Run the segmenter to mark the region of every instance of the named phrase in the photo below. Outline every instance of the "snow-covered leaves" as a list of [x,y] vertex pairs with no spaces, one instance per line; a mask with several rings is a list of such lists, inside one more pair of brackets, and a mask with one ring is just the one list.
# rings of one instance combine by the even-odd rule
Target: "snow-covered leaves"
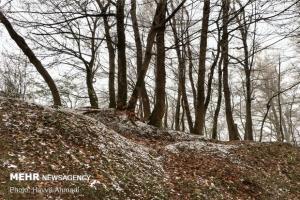
[[[283,198],[298,199],[300,179],[300,152],[298,148],[283,144],[260,144],[245,142],[228,143],[222,142],[217,143],[198,136],[171,130],[161,130],[138,121],[133,121],[127,117],[126,113],[118,112],[110,109],[104,110],[94,110],[93,112],[68,110],[62,108],[56,109],[43,107],[13,99],[0,98],[0,183],[6,187],[0,187],[0,199],[9,194],[7,189],[8,185],[14,184],[7,179],[10,172],[23,171],[58,174],[86,174],[91,175],[91,180],[82,183],[58,182],[37,182],[35,186],[45,187],[53,186],[79,186],[81,191],[76,198],[87,199],[148,199],[266,199],[271,196],[281,199]],[[48,194],[44,194],[46,199],[65,198]],[[10,199],[16,198],[9,195]]]

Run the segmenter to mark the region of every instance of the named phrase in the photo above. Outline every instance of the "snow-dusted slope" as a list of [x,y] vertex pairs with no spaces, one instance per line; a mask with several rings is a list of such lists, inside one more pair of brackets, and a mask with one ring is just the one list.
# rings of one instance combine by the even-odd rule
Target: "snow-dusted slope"
[[[18,101],[11,99],[0,99],[0,126],[1,142],[0,173],[1,191],[0,196],[9,198],[15,195],[8,194],[8,186],[13,183],[8,180],[9,172],[37,172],[45,174],[88,174],[92,176],[90,181],[76,183],[74,182],[22,182],[23,185],[31,184],[45,187],[45,185],[50,186],[62,185],[65,187],[73,185],[80,185],[82,193],[76,196],[81,196],[87,199],[97,199],[96,196],[109,199],[138,198],[148,198],[156,196],[162,198],[166,193],[163,188],[164,174],[162,163],[157,155],[153,154],[150,149],[144,146],[134,143],[113,131],[101,123],[92,118],[60,109],[56,110]],[[57,194],[45,194],[46,199],[59,195]]]
[[[84,200],[103,199],[265,199],[300,199],[300,153],[299,148],[279,143],[267,144],[243,142],[217,143],[195,135],[169,130],[161,130],[138,121],[133,121],[127,117],[125,113],[112,110],[79,111],[43,107],[13,99],[0,98],[0,199],[80,199]],[[14,172],[36,172],[42,174],[59,174],[90,175],[90,181],[9,181],[9,174]],[[51,187],[74,188],[79,188],[79,193],[12,193],[8,191],[12,187],[31,187],[47,188]]]

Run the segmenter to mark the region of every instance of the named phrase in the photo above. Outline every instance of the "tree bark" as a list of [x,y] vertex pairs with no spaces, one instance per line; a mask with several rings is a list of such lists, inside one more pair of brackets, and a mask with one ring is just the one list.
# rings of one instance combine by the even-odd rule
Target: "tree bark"
[[210,0],[206,0],[204,1],[203,14],[202,24],[201,35],[200,48],[199,61],[198,78],[197,97],[195,113],[196,117],[195,116],[194,134],[203,135],[203,132],[205,120],[205,104],[204,106],[205,98],[205,75],[206,69],[205,65],[206,59],[207,46],[208,28],[209,24],[210,6]]
[[196,98],[197,94],[194,82],[193,75],[194,67],[193,62],[192,58],[193,60],[192,51],[190,46],[189,37],[190,37],[188,33],[187,40],[187,53],[189,62],[188,66],[189,72],[188,70],[189,80],[190,82],[193,95],[193,102],[194,108],[196,108],[196,104],[197,100]]
[[[143,63],[143,53],[142,44],[140,36],[139,28],[136,13],[136,0],[131,0],[131,9],[130,14],[131,12],[132,23],[134,34],[136,49],[136,56],[137,72],[138,76],[141,72],[141,70]],[[150,115],[151,110],[150,109],[150,101],[147,92],[146,87],[144,81],[142,84],[141,90],[141,94],[138,95],[141,96],[142,102],[141,100],[143,107],[144,119],[148,119]]]
[[[183,110],[185,110],[190,132],[192,132],[193,128],[193,124],[189,106],[188,98],[187,98],[185,81],[186,77],[185,78],[186,69],[184,55],[186,48],[184,43],[182,42],[184,41],[180,41],[176,25],[177,25],[177,21],[174,17],[171,24],[171,25],[173,32],[175,44],[175,48],[178,60],[178,76],[179,80],[178,89],[180,92],[178,92],[178,96],[182,96]],[[171,2],[172,9],[174,9],[173,5]],[[180,49],[180,46],[182,46],[182,49]],[[177,128],[178,129],[179,129],[178,125]]]
[[163,7],[164,7],[161,1],[165,1],[164,0],[160,0],[160,3],[157,6],[153,21],[147,37],[147,41],[144,58],[143,64],[141,68],[141,70],[139,74],[133,91],[129,101],[128,103],[127,110],[131,112],[134,112],[140,91],[141,91],[144,83],[144,79],[146,75],[151,59],[152,55],[152,49],[157,31],[159,27],[164,22],[160,21],[159,15],[163,12]]
[[228,40],[229,35],[228,32],[229,14],[230,0],[223,0],[222,2],[223,16],[223,34],[222,43],[223,63],[223,81],[225,105],[225,112],[229,135],[229,140],[239,140],[239,135],[238,131],[237,126],[234,121],[232,112],[231,101],[231,97],[228,80],[228,67],[229,63],[228,46],[229,41]]
[[86,81],[88,90],[88,94],[90,102],[91,107],[96,108],[98,108],[98,100],[96,92],[94,88],[93,82],[95,71],[93,71],[94,66],[95,64],[97,48],[95,44],[96,38],[95,40],[96,35],[97,21],[95,21],[93,25],[94,27],[91,32],[92,33],[91,44],[91,49],[90,47],[91,53],[91,57],[90,61],[86,64]]
[[117,0],[116,5],[116,10],[117,30],[117,36],[118,40],[117,44],[118,52],[118,86],[117,105],[117,109],[122,110],[126,108],[127,100],[127,76],[126,55],[126,45],[125,30],[124,17],[125,19],[124,12],[125,0]]
[[86,81],[88,92],[88,94],[90,102],[91,107],[96,108],[98,108],[98,100],[93,84],[93,79],[94,77],[92,72],[90,68],[88,67],[87,66],[86,73]]
[[[105,34],[106,42],[108,50],[109,58],[109,79],[108,83],[109,93],[109,108],[116,108],[115,88],[115,49],[113,46],[113,41],[110,32],[110,27],[108,21],[108,16],[104,15],[103,18]],[[100,8],[102,13],[106,13],[108,5],[104,6],[103,5],[100,0],[96,0],[97,3]]]
[[178,87],[177,97],[176,104],[175,113],[174,120],[175,126],[175,130],[179,131],[180,129],[180,115],[181,105],[181,101],[182,93],[180,83]]
[[251,87],[251,72],[249,69],[245,69],[246,79],[246,117],[245,130],[245,134],[244,139],[247,140],[253,140],[253,128],[251,106],[252,108]]
[[[282,142],[284,141],[284,137],[282,118],[283,118],[282,115],[282,110],[281,99],[281,95],[279,92],[278,97],[278,105],[279,117],[279,121],[280,137],[280,141]],[[277,90],[278,92],[281,91],[281,58],[279,55],[278,76],[278,83]]]
[[207,89],[207,93],[204,105],[205,109],[205,116],[206,114],[211,97],[212,91],[212,85],[214,74],[215,68],[218,64],[218,62],[221,52],[221,30],[220,30],[218,22],[216,23],[218,30],[218,37],[217,52],[213,62],[210,69],[210,73],[208,78]]
[[[247,23],[244,18],[243,23],[242,22],[238,15],[236,18],[239,26],[239,30],[240,32],[243,45],[244,55],[244,60],[243,65],[245,74],[246,82],[245,81],[246,89],[246,113],[245,132],[244,139],[247,140],[253,140],[253,128],[251,106],[252,108],[252,101],[251,94],[252,96],[251,78],[251,74],[252,68],[249,61],[249,56],[250,58],[247,39],[248,39]],[[242,11],[243,16],[245,11]]]
[[109,58],[109,86],[108,84],[109,90],[109,108],[114,108],[116,107],[115,90],[115,51],[113,45],[112,39],[110,35],[110,30],[107,17],[106,16],[102,19],[104,20],[104,25],[106,41],[108,50]]
[[[149,124],[161,128],[162,126],[162,120],[164,115],[165,109],[165,94],[166,96],[165,89],[166,80],[165,61],[165,24],[163,23],[158,29],[156,37],[157,48],[156,69],[156,84],[155,95],[156,99],[155,103],[154,108],[149,119]],[[163,0],[160,2],[162,5],[161,13],[159,13],[159,20],[160,22],[164,22],[166,18],[166,0]]]
[[217,104],[214,115],[213,120],[212,137],[212,139],[217,139],[218,133],[217,134],[218,128],[218,119],[221,106],[222,98],[222,67],[223,57],[222,55],[218,64],[218,97]]
[[9,21],[0,10],[0,20],[4,25],[8,32],[10,36],[16,43],[26,56],[27,56],[31,63],[32,63],[43,78],[47,84],[51,92],[53,98],[53,102],[55,106],[62,106],[59,92],[56,85],[54,81],[48,72],[30,48],[22,36],[17,33],[14,29]]
[[182,97],[182,109],[183,111],[181,115],[181,131],[184,132],[185,132],[185,115],[186,113],[184,104],[183,100],[184,101]]
[[168,99],[166,94],[166,98],[165,101],[166,101],[165,105],[165,109],[164,122],[164,128],[168,128],[168,108],[169,110],[168,105]]

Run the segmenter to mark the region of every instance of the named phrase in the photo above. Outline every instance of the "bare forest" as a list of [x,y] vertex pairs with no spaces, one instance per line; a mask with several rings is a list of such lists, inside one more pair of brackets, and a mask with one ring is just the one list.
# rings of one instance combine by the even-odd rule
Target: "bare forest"
[[75,108],[87,106],[95,109],[106,107],[122,110],[135,117],[157,127],[174,129],[201,135],[219,140],[283,141],[297,145],[300,136],[299,83],[300,70],[299,61],[299,2],[295,0],[279,1],[261,0],[257,1],[231,0],[178,1],[122,0],[110,1],[94,0],[80,1],[34,0],[28,1],[1,1],[0,19],[2,24],[1,31],[1,95],[11,97],[16,97],[40,103]]
[[[300,165],[300,0],[0,0],[0,199],[194,199],[299,199]],[[47,174],[85,174],[87,180],[74,182],[66,179],[56,181],[17,182],[22,179],[14,172],[35,172]],[[76,186],[77,189],[53,193],[49,192],[49,186],[64,188]],[[20,192],[21,185],[25,191],[36,187],[48,189],[41,192]]]

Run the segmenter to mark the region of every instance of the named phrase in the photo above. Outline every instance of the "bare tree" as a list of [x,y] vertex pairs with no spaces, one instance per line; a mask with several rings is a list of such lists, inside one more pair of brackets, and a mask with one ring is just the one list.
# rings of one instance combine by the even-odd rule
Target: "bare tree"
[[245,80],[246,90],[246,113],[245,132],[244,139],[247,140],[253,140],[253,130],[252,113],[251,109],[252,105],[252,88],[251,77],[253,69],[254,53],[255,48],[254,46],[252,47],[253,51],[254,52],[250,52],[248,43],[249,33],[250,24],[254,23],[255,24],[254,31],[253,44],[255,43],[256,25],[256,3],[253,10],[254,14],[250,16],[248,22],[246,18],[246,13],[244,9],[241,9],[243,7],[240,1],[237,1],[237,2],[241,10],[241,14],[236,16],[236,20],[238,25],[238,27],[243,45],[244,56],[243,60],[239,60],[240,63],[242,63],[244,70],[245,76],[246,82]]
[[[183,19],[184,17],[182,13],[179,20],[180,22],[179,24],[175,16],[170,22],[173,33],[175,46],[176,53],[178,61],[178,84],[177,103],[176,107],[175,124],[175,130],[179,130],[180,113],[180,109],[181,99],[183,104],[182,106],[184,111],[185,111],[188,124],[190,132],[193,130],[193,123],[191,113],[190,111],[188,98],[186,88],[186,60],[185,58],[187,53],[186,46],[187,46],[185,42],[181,39],[179,38],[183,38],[184,32],[184,24]],[[173,10],[175,9],[173,3],[171,3],[172,8]],[[182,30],[180,34],[179,34],[177,29]],[[184,124],[184,120],[182,120],[183,122]]]
[[3,24],[7,30],[10,36],[16,43],[23,52],[28,58],[30,61],[36,68],[47,84],[52,94],[54,106],[62,106],[59,92],[54,81],[48,72],[37,57],[36,56],[31,49],[27,44],[23,37],[17,33],[14,29],[11,24],[2,12],[1,10],[0,13],[0,20]]
[[228,80],[228,69],[229,61],[228,50],[229,52],[228,45],[229,44],[228,37],[229,36],[228,32],[229,16],[230,16],[229,12],[230,4],[230,0],[223,0],[222,2],[223,18],[223,32],[222,43],[223,63],[223,85],[224,91],[225,107],[225,111],[228,129],[229,135],[229,139],[232,140],[239,140],[239,135],[237,127],[237,123],[236,125],[233,118],[231,103],[231,97]]
[[[105,32],[106,42],[108,50],[109,58],[109,80],[108,84],[109,92],[109,108],[116,108],[115,89],[115,49],[113,45],[113,41],[110,30],[111,30],[111,26],[109,24],[109,19],[107,15],[104,15],[103,18]],[[111,3],[109,2],[104,6],[100,0],[96,0],[96,1],[102,12],[102,13],[106,13],[108,8]]]
[[219,113],[221,108],[222,98],[222,68],[223,56],[221,56],[221,58],[218,64],[218,96],[216,108],[214,113],[213,122],[212,137],[213,139],[217,139],[218,133],[218,121]]
[[203,12],[203,16],[201,34],[200,46],[199,63],[198,76],[197,93],[197,97],[195,113],[196,118],[193,132],[196,134],[203,135],[203,131],[205,122],[205,76],[206,68],[205,64],[206,60],[207,45],[208,31],[209,22],[210,8],[210,0],[205,0],[204,3]]
[[135,109],[138,98],[138,96],[141,90],[149,65],[152,55],[152,49],[156,35],[157,31],[158,31],[159,27],[163,26],[170,20],[183,5],[186,1],[187,0],[183,0],[177,7],[164,21],[160,21],[160,17],[159,17],[162,12],[164,12],[163,4],[160,2],[165,0],[160,0],[157,6],[153,20],[147,38],[147,40],[145,52],[143,64],[141,69],[140,74],[138,74],[137,80],[133,90],[132,94],[128,103],[127,110],[133,112]]
[[125,26],[124,23],[125,13],[124,15],[125,0],[117,0],[116,5],[116,10],[117,30],[117,36],[118,40],[117,44],[118,56],[118,84],[117,105],[117,109],[121,109],[122,110],[126,108],[127,100],[127,80],[126,49]]
[[[137,74],[139,75],[141,71],[141,68],[143,64],[143,49],[140,35],[139,26],[136,14],[136,0],[131,0],[131,9],[130,14],[131,12],[132,23],[134,34],[136,49],[136,60]],[[151,110],[150,109],[150,103],[146,88],[145,83],[143,82],[139,96],[141,97],[141,102],[143,109],[143,117],[144,119],[148,119],[150,115]]]
[[[166,93],[165,89],[166,81],[165,60],[165,23],[162,23],[157,29],[156,42],[157,46],[156,65],[156,80],[155,82],[156,86],[155,91],[155,103],[154,108],[150,116],[149,120],[149,124],[153,125],[157,127],[162,127],[162,121],[165,111],[165,97]],[[161,22],[164,22],[166,18],[166,11],[167,1],[165,0],[161,0],[158,6],[161,7],[161,11],[158,16],[158,20]]]

